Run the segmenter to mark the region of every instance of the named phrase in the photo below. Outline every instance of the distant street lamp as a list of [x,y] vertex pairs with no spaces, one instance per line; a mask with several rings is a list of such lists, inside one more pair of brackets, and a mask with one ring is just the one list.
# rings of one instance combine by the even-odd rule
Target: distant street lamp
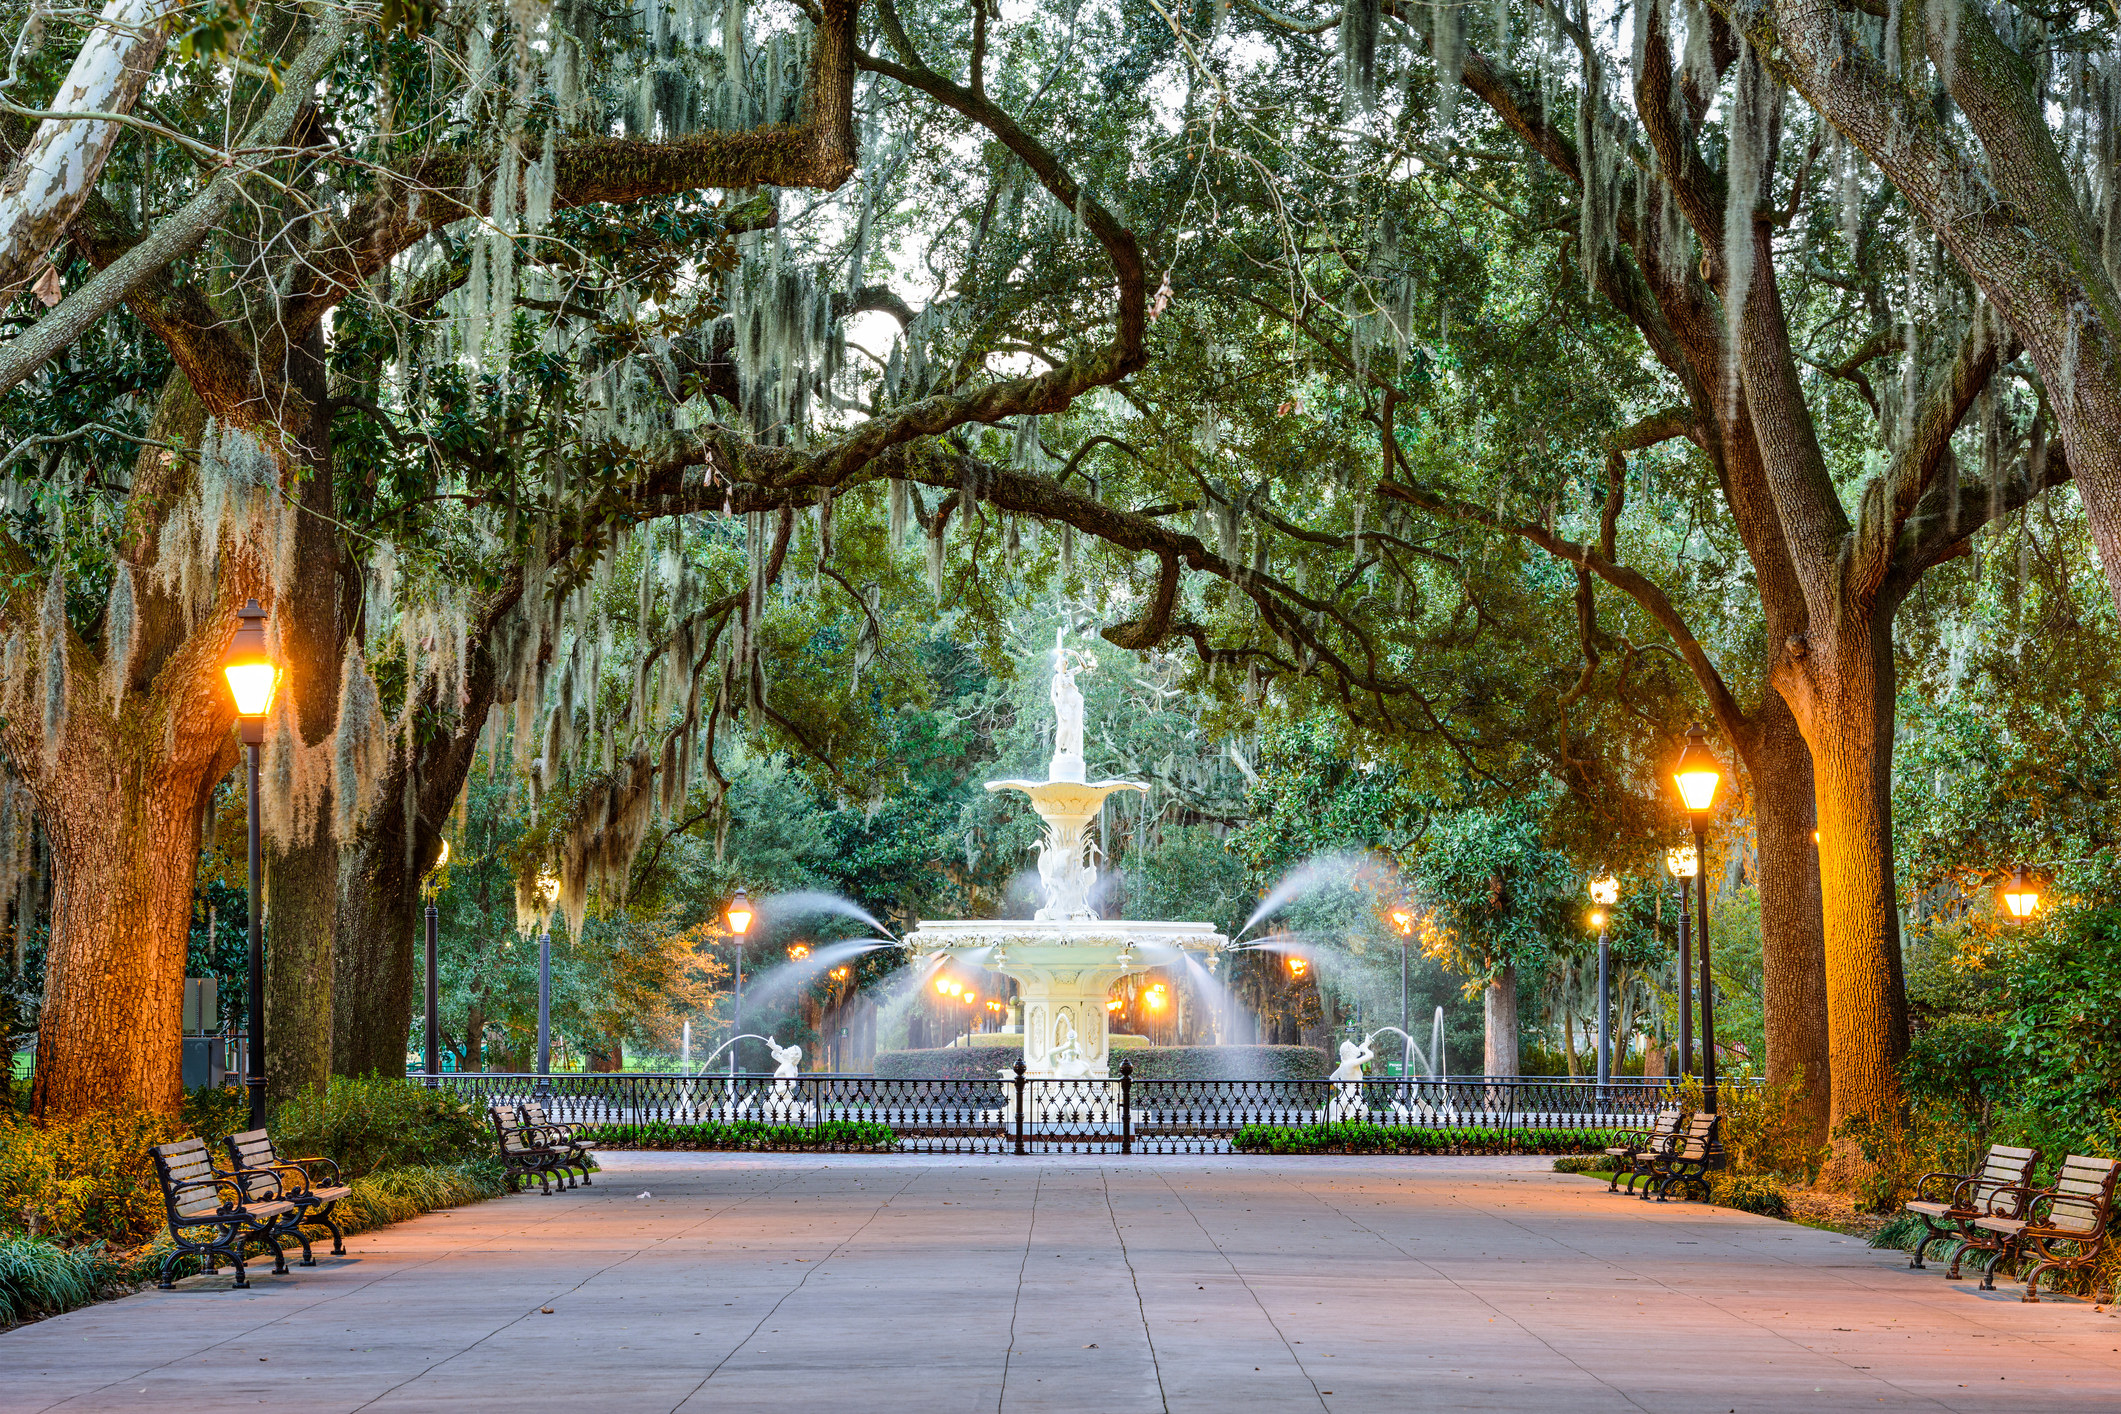
[[725,912],[725,919],[734,943],[733,1019],[731,1032],[729,1069],[732,1086],[737,1069],[737,1054],[742,1023],[743,989],[743,952],[745,937],[754,917],[754,910],[745,890],[738,888]]
[[425,934],[423,1071],[425,1084],[431,1088],[439,1084],[438,963],[438,906],[436,900],[440,885],[440,876],[449,859],[449,843],[446,838],[441,841],[437,861],[423,882],[422,890],[427,900],[424,912]]
[[2000,896],[2011,919],[2019,924],[2029,921],[2039,910],[2041,901],[2038,885],[2023,867],[2018,866],[2000,891]]
[[245,1071],[251,1129],[265,1127],[264,1059],[264,967],[260,912],[262,871],[260,833],[259,764],[266,719],[280,674],[269,653],[265,628],[267,614],[254,597],[238,613],[238,626],[223,660],[223,671],[236,707],[247,762],[248,872],[248,1032]]
[[1678,1076],[1683,1078],[1690,1072],[1693,1064],[1692,1025],[1693,1002],[1692,997],[1689,881],[1699,873],[1699,857],[1692,845],[1669,848],[1666,853],[1666,867],[1676,881],[1681,908],[1678,937],[1679,1045]]
[[1672,770],[1675,784],[1689,815],[1694,837],[1700,967],[1700,994],[1702,1046],[1703,1102],[1706,1112],[1715,1116],[1717,1108],[1716,1060],[1713,1014],[1713,985],[1710,955],[1710,934],[1706,867],[1705,834],[1721,779],[1722,765],[1706,745],[1706,735],[1698,725],[1689,729],[1687,743]]
[[549,871],[541,871],[533,887],[542,905],[540,916],[538,1018],[536,1064],[538,1078],[535,1090],[541,1101],[551,1095],[550,1073],[551,934],[550,921],[561,891],[560,881]]
[[1601,905],[1590,914],[1589,923],[1598,931],[1598,1003],[1597,1082],[1602,1097],[1611,1077],[1610,992],[1610,951],[1607,933],[1609,918],[1606,908],[1616,903],[1619,895],[1619,881],[1609,874],[1590,881],[1588,888],[1594,904]]
[[1392,911],[1390,916],[1395,930],[1400,935],[1401,963],[1401,1017],[1400,1028],[1403,1040],[1402,1077],[1410,1075],[1411,1056],[1407,1052],[1412,1045],[1410,1031],[1408,952],[1414,921],[1414,914],[1405,906]]

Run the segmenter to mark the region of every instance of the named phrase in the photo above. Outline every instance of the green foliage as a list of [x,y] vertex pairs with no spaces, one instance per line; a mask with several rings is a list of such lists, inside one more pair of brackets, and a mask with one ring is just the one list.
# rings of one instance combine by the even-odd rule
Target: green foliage
[[1237,1152],[1285,1154],[1332,1153],[1439,1153],[1470,1154],[1573,1153],[1596,1154],[1616,1142],[1618,1131],[1541,1128],[1443,1127],[1427,1128],[1388,1126],[1346,1121],[1292,1127],[1257,1124],[1244,1126],[1230,1140]]
[[309,1090],[283,1105],[272,1117],[271,1130],[277,1150],[285,1157],[323,1156],[335,1161],[347,1179],[389,1168],[456,1164],[492,1156],[497,1148],[484,1115],[449,1088],[432,1088],[404,1079],[371,1076],[358,1078],[332,1077],[325,1090]]
[[1579,873],[1566,857],[1548,844],[1541,802],[1520,797],[1461,809],[1437,817],[1416,870],[1419,897],[1434,911],[1437,934],[1426,947],[1467,979],[1468,988],[1484,985],[1506,966],[1533,973],[1541,966],[1556,934],[1564,927],[1562,900],[1573,903]]
[[212,1146],[218,1146],[227,1135],[248,1130],[250,1126],[247,1095],[241,1086],[225,1086],[217,1088],[201,1087],[187,1090],[181,1115],[183,1127]]
[[1790,1209],[1787,1192],[1780,1181],[1764,1175],[1726,1172],[1711,1179],[1711,1201],[1719,1205],[1773,1218],[1789,1219]]
[[875,1056],[874,1073],[881,1079],[970,1081],[975,1080],[998,1080],[1022,1058],[1021,1044],[1014,1046],[978,1046],[880,1051]]
[[897,1148],[897,1137],[889,1125],[865,1121],[824,1121],[814,1126],[776,1125],[758,1121],[721,1123],[677,1124],[659,1121],[645,1123],[596,1125],[585,1131],[584,1137],[609,1148],[667,1150],[776,1150],[812,1148],[838,1150],[887,1150]]
[[67,1121],[45,1124],[0,1112],[0,1231],[81,1241],[103,1239],[123,1248],[148,1241],[164,1224],[165,1208],[147,1149],[183,1137],[184,1127],[169,1118],[121,1106]]
[[1553,1170],[1558,1173],[1581,1174],[1606,1172],[1605,1166],[1611,1161],[1602,1153],[1590,1154],[1572,1154],[1557,1156],[1553,1161]]
[[123,1276],[123,1266],[110,1257],[102,1243],[67,1248],[37,1237],[0,1235],[0,1327],[12,1326],[27,1316],[54,1314],[85,1305]]

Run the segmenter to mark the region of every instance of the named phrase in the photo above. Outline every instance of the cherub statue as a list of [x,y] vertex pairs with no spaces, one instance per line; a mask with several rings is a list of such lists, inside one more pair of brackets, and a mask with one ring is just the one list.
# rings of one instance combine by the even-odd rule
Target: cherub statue
[[1339,1048],[1339,1063],[1328,1078],[1335,1083],[1336,1092],[1329,1106],[1328,1119],[1336,1122],[1353,1119],[1367,1113],[1367,1105],[1363,1097],[1364,1065],[1376,1055],[1367,1040],[1359,1044],[1353,1041],[1342,1041]]
[[767,1043],[776,1065],[775,1075],[776,1081],[791,1081],[799,1076],[799,1068],[803,1053],[801,1046],[793,1044],[784,1047],[769,1037]]

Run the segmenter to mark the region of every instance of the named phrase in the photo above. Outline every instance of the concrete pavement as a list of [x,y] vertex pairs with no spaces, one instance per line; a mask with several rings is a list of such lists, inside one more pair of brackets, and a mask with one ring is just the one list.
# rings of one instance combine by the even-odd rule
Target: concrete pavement
[[239,1291],[204,1277],[0,1334],[0,1411],[389,1410],[874,1412],[1453,1410],[1594,1411],[2088,1410],[2121,1407],[2121,1321],[2078,1301],[2024,1306],[2011,1286],[1989,1296],[1836,1235],[1695,1204],[1644,1205],[1532,1160],[1443,1158],[1040,1158],[619,1154],[590,1189],[485,1202],[349,1240],[349,1256]]

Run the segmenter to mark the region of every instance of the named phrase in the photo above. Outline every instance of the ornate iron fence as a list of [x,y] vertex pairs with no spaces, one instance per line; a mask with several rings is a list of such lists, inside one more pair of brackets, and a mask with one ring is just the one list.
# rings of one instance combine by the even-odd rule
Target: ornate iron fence
[[610,1147],[713,1148],[951,1153],[1534,1152],[1600,1146],[1610,1130],[1643,1126],[1654,1111],[1677,1100],[1664,1080],[1470,1077],[1360,1081],[1137,1080],[1125,1062],[1116,1077],[1091,1079],[920,1080],[825,1074],[784,1078],[755,1074],[446,1074],[426,1078],[482,1106],[538,1100],[553,1119],[600,1126]]

